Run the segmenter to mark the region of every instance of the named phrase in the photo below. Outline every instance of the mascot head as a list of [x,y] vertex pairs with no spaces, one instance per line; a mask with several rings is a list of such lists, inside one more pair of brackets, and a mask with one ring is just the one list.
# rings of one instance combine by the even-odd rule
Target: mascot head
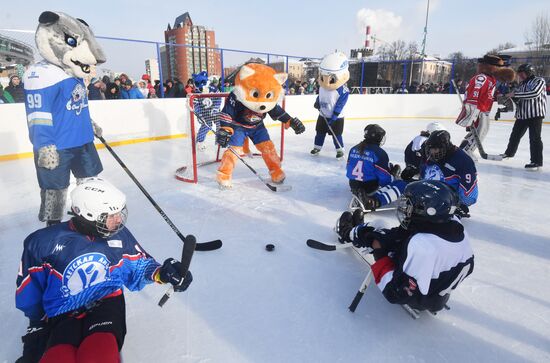
[[250,63],[241,67],[235,79],[235,85],[234,92],[238,100],[251,110],[260,113],[267,113],[273,109],[283,96],[282,85],[287,79],[287,73],[278,73],[271,67],[262,64]]
[[76,19],[64,13],[58,12],[44,11],[39,18],[39,24],[35,36],[36,45],[40,53],[45,60],[60,67],[68,74],[78,78],[90,77],[91,68],[106,61],[103,51],[94,36],[91,30],[86,22],[80,19]]
[[515,71],[511,68],[506,66],[504,59],[496,55],[488,54],[483,56],[483,58],[479,58],[477,68],[478,72],[494,76],[498,80],[502,82],[512,82],[515,78]]
[[192,76],[196,90],[197,90],[203,93],[207,93],[208,91],[209,80],[208,79],[208,75],[206,71],[203,71],[197,74],[192,74]]
[[320,63],[319,72],[319,85],[323,88],[329,90],[336,90],[350,79],[350,74],[348,69],[349,63],[347,58],[343,52],[335,52],[324,57]]

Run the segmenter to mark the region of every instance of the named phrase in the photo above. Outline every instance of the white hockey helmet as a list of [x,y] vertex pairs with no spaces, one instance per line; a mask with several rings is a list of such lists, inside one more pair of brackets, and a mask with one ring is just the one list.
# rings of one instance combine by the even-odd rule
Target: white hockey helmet
[[71,193],[71,197],[72,203],[71,208],[73,213],[83,222],[95,228],[99,235],[105,237],[113,235],[119,231],[124,227],[127,217],[126,196],[119,190],[111,184],[104,180],[99,178],[91,178],[78,185]]
[[446,130],[446,128],[439,122],[430,122],[426,127],[426,131],[431,134],[432,132],[440,130]]
[[345,54],[341,52],[334,52],[324,57],[321,62],[319,68],[319,72],[324,75],[328,75],[333,74],[338,75],[348,70],[349,63],[347,58]]

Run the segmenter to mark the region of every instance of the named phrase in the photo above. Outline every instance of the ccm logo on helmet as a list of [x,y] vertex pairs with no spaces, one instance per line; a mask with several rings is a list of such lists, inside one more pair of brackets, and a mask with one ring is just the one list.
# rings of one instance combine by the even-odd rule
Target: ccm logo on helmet
[[88,186],[83,188],[86,190],[97,191],[97,192],[104,193],[105,191],[101,189],[94,187],[93,187]]

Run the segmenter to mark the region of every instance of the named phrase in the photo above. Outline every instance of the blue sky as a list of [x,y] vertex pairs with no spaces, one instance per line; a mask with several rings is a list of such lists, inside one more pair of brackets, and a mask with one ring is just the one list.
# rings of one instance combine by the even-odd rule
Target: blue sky
[[[57,10],[85,19],[97,35],[163,41],[163,33],[168,23],[172,23],[177,15],[189,11],[195,24],[203,25],[216,31],[217,42],[220,47],[317,57],[337,49],[348,53],[350,48],[361,47],[364,41],[363,25],[367,20],[375,25],[373,31],[379,39],[389,42],[399,39],[421,43],[422,39],[427,0],[382,0],[360,1],[353,0],[327,1],[318,0],[236,1],[203,0],[191,1],[162,0],[158,1],[120,0],[87,2],[56,1],[54,6],[45,6],[43,0],[27,0],[15,2],[9,7],[0,7],[0,28],[35,29],[39,14],[45,10]],[[525,43],[525,35],[537,13],[550,13],[550,0],[513,1],[507,0],[452,0],[431,0],[427,45],[427,53],[445,56],[459,49],[468,56],[476,57],[501,43],[509,41],[519,45]],[[140,72],[144,59],[155,55],[155,49],[149,46],[120,44],[107,41],[105,45],[110,68],[120,72],[122,67],[129,67],[130,72]],[[228,63],[239,61],[242,55],[228,59]]]

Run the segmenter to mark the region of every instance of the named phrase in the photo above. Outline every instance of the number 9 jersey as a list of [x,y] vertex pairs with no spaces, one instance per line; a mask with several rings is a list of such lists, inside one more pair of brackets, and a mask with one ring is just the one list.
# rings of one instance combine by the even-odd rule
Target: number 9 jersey
[[44,61],[33,65],[24,73],[25,103],[30,140],[35,150],[48,145],[55,145],[59,150],[82,146],[93,141],[94,136],[88,106],[87,90],[82,79],[71,77],[60,68]]

